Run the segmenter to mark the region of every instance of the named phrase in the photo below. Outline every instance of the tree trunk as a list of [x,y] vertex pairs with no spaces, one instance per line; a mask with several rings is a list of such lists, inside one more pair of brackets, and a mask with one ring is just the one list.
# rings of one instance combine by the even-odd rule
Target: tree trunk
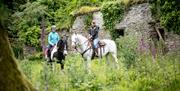
[[46,50],[45,43],[45,36],[46,38],[45,33],[45,20],[44,16],[42,16],[41,27],[41,38],[40,38],[42,50],[43,51],[42,55],[43,53],[43,60],[45,56],[45,48]]
[[18,66],[14,57],[14,55],[10,46],[10,45],[7,34],[3,29],[4,28],[0,27],[0,91],[36,91],[36,90],[25,77],[23,73],[20,70]]

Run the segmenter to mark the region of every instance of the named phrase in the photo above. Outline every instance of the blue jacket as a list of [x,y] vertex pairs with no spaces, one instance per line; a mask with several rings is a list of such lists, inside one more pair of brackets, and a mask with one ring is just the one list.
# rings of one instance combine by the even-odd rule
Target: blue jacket
[[59,34],[56,32],[50,32],[48,36],[48,43],[51,45],[55,45],[60,39]]

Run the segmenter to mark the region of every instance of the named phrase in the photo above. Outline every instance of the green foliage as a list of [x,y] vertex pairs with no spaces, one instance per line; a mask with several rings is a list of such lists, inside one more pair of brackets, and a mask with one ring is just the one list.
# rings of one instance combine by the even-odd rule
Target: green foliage
[[91,26],[91,23],[93,18],[93,14],[88,14],[85,18],[85,30],[89,30],[89,26]]
[[175,33],[180,34],[180,9],[179,10],[180,6],[180,2],[179,4],[178,0],[174,1],[176,0],[152,0],[151,2],[151,6],[152,14],[155,16],[156,20],[160,20],[161,25],[165,27],[168,31],[173,31]]
[[18,9],[19,5],[26,3],[25,2],[25,0],[1,0],[0,3],[0,10],[1,14],[0,19],[0,26],[6,29],[5,27],[7,27],[7,25],[11,22],[9,21],[8,20],[9,16]]
[[33,55],[29,55],[25,58],[31,61],[35,60],[39,60],[43,59],[43,53],[41,52],[37,52],[39,53],[34,53]]
[[[87,1],[81,0],[30,0],[32,1],[27,1],[23,4],[15,7],[16,9],[13,14],[9,19],[10,24],[8,24],[8,26],[10,37],[14,38],[19,38],[19,40],[23,40],[23,41],[25,45],[37,47],[40,46],[39,40],[40,32],[40,28],[42,19],[44,16],[45,26],[49,32],[51,25],[57,25],[58,30],[65,28],[69,29],[72,25],[74,20],[74,16],[70,15],[71,12],[78,9],[83,6],[88,6],[99,5],[103,0],[102,1],[94,0],[85,0]],[[1,11],[1,7],[0,9]]]
[[62,3],[58,3],[59,7],[56,11],[55,9],[54,12],[52,12],[54,15],[54,24],[56,24],[59,29],[66,28],[67,28],[67,29],[71,27],[72,23],[73,23],[74,17],[70,16],[70,12],[76,7],[76,3],[69,2],[71,1],[69,0],[65,1],[60,2]]
[[0,1],[0,11],[1,13],[0,20],[1,28],[3,26],[4,27],[5,23],[4,25],[6,18],[7,20],[8,14],[8,13],[4,11],[7,11],[9,9],[5,8],[5,7]]
[[11,35],[11,37],[15,37],[19,39],[17,40],[22,40],[25,45],[33,46],[37,48],[38,47],[40,46],[39,37],[40,39],[40,26],[41,18],[46,15],[48,15],[47,12],[47,6],[43,5],[39,2],[27,2],[26,4],[22,5],[19,7],[19,11],[15,12],[10,18],[9,21],[12,21],[8,28],[9,28],[9,32]]
[[32,45],[30,46],[38,47],[39,45],[40,32],[40,28],[36,26],[32,27],[27,29],[28,30],[23,30],[18,33],[19,37],[23,40],[21,41],[24,41],[26,45]]
[[136,52],[137,52],[138,46],[137,42],[138,44],[138,42],[136,38],[129,35],[130,36],[121,37],[116,39],[116,41],[117,47],[119,51],[118,52],[118,57],[122,59],[119,59],[125,64],[126,68],[129,68],[134,65],[137,55],[138,56]]
[[103,3],[102,8],[103,17],[105,26],[107,30],[109,30],[113,39],[117,39],[115,38],[119,37],[116,32],[115,30],[114,32],[114,28],[115,24],[121,21],[123,17],[124,13],[124,6],[121,2],[117,2],[117,1],[115,2],[107,2]]
[[16,38],[14,39],[9,39],[11,44],[12,49],[14,53],[14,56],[19,59],[23,59],[24,57],[23,49],[24,45],[23,42]]
[[[145,55],[137,56],[134,62],[134,66],[128,69],[126,69],[125,63],[121,63],[121,60],[119,62],[121,66],[120,70],[113,68],[113,66],[111,62],[109,66],[105,63],[105,59],[101,60],[103,61],[99,65],[98,60],[95,60],[91,61],[92,65],[92,73],[90,74],[87,73],[84,68],[84,62],[80,55],[70,54],[72,55],[67,56],[67,58],[65,62],[65,67],[64,72],[60,71],[60,65],[55,63],[54,62],[55,68],[54,72],[48,66],[47,68],[46,62],[40,62],[43,60],[35,60],[31,61],[27,60],[19,61],[23,70],[23,71],[28,77],[31,81],[35,87],[42,91],[44,90],[46,81],[48,82],[48,86],[50,91],[60,91],[58,90],[65,91],[173,91],[179,91],[180,89],[179,87],[180,83],[179,69],[180,65],[178,62],[180,59],[179,55],[175,54],[173,55],[159,56],[156,58],[156,62],[153,62],[152,59],[151,55]],[[46,74],[46,79],[45,76],[45,72]],[[122,55],[119,59],[121,59]]]

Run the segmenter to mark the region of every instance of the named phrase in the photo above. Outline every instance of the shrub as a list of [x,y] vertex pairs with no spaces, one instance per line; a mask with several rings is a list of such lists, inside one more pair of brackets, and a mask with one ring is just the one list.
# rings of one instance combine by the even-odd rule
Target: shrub
[[127,68],[130,68],[135,62],[137,55],[136,51],[137,53],[137,47],[138,49],[137,43],[138,43],[136,38],[129,35],[130,36],[121,37],[117,39],[116,38],[116,42],[118,49],[118,56],[120,60],[124,63]]
[[33,27],[26,29],[28,30],[23,30],[18,33],[20,34],[18,34],[22,41],[24,41],[25,44],[28,45],[36,47],[40,46],[39,37],[40,39],[40,28],[37,26],[33,26]]
[[41,52],[37,52],[39,53],[36,53],[32,55],[27,56],[27,59],[32,60],[30,61],[37,60],[43,59],[43,53]]
[[24,57],[23,49],[24,45],[22,41],[21,41],[17,38],[14,39],[10,38],[11,47],[12,47],[15,57],[19,59],[23,59]]

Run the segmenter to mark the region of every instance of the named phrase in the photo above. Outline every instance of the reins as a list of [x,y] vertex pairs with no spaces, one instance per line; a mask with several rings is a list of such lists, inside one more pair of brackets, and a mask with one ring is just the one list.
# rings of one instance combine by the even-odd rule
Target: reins
[[[90,49],[92,48],[90,47],[89,47],[84,51],[82,53],[78,51],[77,47],[77,43],[75,41],[74,44],[75,42],[75,47],[76,51],[80,53],[82,56]],[[78,46],[81,46],[90,40],[88,39],[83,43]],[[79,42],[79,39],[78,40]]]

